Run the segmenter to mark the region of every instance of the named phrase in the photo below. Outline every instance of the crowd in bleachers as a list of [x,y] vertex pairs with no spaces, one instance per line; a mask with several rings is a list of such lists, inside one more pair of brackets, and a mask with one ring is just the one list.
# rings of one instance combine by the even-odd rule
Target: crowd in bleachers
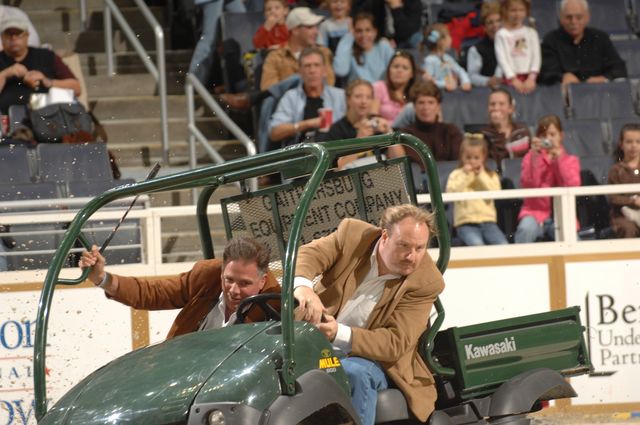
[[[414,134],[430,147],[445,174],[464,164],[461,154],[465,132],[482,134],[487,145],[487,168],[500,174],[503,188],[569,186],[612,182],[604,169],[620,163],[614,152],[624,139],[619,132],[624,124],[638,122],[637,107],[636,53],[640,44],[636,34],[634,6],[626,1],[607,2],[607,18],[590,12],[603,10],[604,2],[579,0],[511,0],[430,4],[411,0],[367,1],[329,0],[321,4],[297,4],[280,0],[265,1],[265,20],[255,33],[262,38],[274,37],[266,49],[248,45],[233,27],[222,33],[226,41],[237,36],[241,52],[251,59],[250,69],[256,91],[246,94],[224,93],[218,99],[231,108],[256,107],[259,123],[255,132],[261,152],[304,141],[324,141],[378,134],[390,127]],[[552,215],[550,203],[544,206],[545,213],[529,214],[526,200],[524,207],[509,205],[511,219],[505,219],[504,202],[497,209],[502,231],[517,242],[553,238]],[[601,236],[631,236],[620,225],[601,216],[607,205],[582,207],[583,233],[586,227]],[[318,74],[314,77],[305,69],[309,57],[315,57]],[[428,190],[423,174],[415,180],[421,190]],[[390,158],[414,153],[395,150],[386,154]],[[320,116],[325,109],[331,109],[330,124]],[[225,86],[232,91],[240,86],[229,80]],[[523,232],[529,219],[534,220],[526,237]],[[619,206],[611,209],[612,218],[621,214]],[[342,168],[348,166],[344,158],[336,164]],[[533,169],[542,174],[532,178],[529,171]],[[348,158],[362,163],[367,158]],[[628,166],[637,169],[637,159]],[[562,174],[571,168],[571,176]]]

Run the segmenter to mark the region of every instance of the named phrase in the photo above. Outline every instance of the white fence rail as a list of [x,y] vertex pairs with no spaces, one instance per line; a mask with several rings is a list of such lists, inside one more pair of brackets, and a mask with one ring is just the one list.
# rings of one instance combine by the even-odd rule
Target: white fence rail
[[[451,260],[494,258],[510,258],[540,255],[569,255],[581,253],[620,252],[639,252],[637,239],[617,239],[578,241],[576,235],[576,196],[601,195],[631,193],[640,193],[640,185],[612,185],[607,186],[570,187],[539,189],[519,189],[496,191],[457,193],[444,193],[443,198],[446,203],[463,200],[480,199],[512,199],[548,196],[553,197],[556,222],[556,242],[539,243],[518,245],[519,249],[512,249],[517,245],[452,248]],[[161,207],[133,210],[128,218],[140,220],[142,253],[142,264],[113,265],[125,273],[161,274],[173,272],[176,263],[163,262],[162,242],[163,238],[162,220],[166,218],[185,217],[195,217],[196,207],[191,205],[176,207]],[[77,212],[64,209],[49,212],[2,214],[0,220],[3,225],[26,224],[58,223],[72,220]],[[40,281],[44,276],[44,270],[32,270],[30,271],[9,271],[0,274],[0,283],[16,283]],[[97,212],[90,220],[118,220],[122,213],[120,208]],[[209,214],[213,221],[213,228],[222,229],[220,205],[214,204],[209,207]],[[51,205],[51,201],[13,201],[10,206],[17,207],[23,204],[31,206],[39,202],[43,205]],[[429,195],[418,195],[419,204],[429,204]],[[87,201],[78,199],[64,204],[64,208],[72,207],[69,203],[77,205]],[[199,247],[194,245],[190,251],[198,251]],[[1,209],[10,203],[0,203]]]

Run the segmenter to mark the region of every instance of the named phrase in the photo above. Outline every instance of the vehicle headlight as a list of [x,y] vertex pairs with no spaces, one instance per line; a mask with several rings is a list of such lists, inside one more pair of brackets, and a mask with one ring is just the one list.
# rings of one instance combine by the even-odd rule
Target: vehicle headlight
[[213,410],[209,413],[208,418],[208,424],[211,425],[225,425],[225,420],[223,412],[219,410]]

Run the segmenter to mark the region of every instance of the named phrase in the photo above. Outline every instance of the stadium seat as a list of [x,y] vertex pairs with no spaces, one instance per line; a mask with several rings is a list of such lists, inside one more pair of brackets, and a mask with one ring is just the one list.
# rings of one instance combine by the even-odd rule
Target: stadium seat
[[632,88],[630,82],[626,80],[625,81],[611,82],[604,84],[590,84],[586,83],[568,85],[569,102],[571,113],[571,117],[575,119],[602,119],[618,117],[625,117],[634,113],[634,103],[632,95]]
[[255,49],[253,45],[253,36],[260,26],[264,21],[264,14],[261,12],[225,12],[222,17],[221,22],[221,30],[224,49],[224,53],[222,56],[222,66],[225,89],[229,92],[239,92],[245,79],[242,61],[244,54]]
[[511,183],[509,184],[503,184],[503,189],[512,188],[520,188],[520,180],[521,170],[522,158],[506,158],[502,160],[502,167],[503,179]]
[[27,183],[33,181],[33,172],[32,174],[29,158],[29,150],[23,146],[0,146],[0,181],[3,183]]
[[124,179],[120,180],[111,180],[89,181],[82,180],[80,181],[72,181],[68,183],[68,195],[71,197],[91,197],[96,196],[112,188],[126,184],[135,183],[135,180],[131,179]]
[[599,185],[604,185],[608,184],[608,174],[609,170],[614,163],[613,157],[610,155],[600,155],[596,156],[580,156],[580,168],[583,173],[582,182],[582,186]]
[[581,156],[593,156],[608,155],[608,144],[604,135],[603,126],[600,120],[595,119],[591,120],[573,120],[565,122],[564,127],[564,145],[567,152],[574,155]]
[[626,63],[628,78],[636,79],[640,78],[640,40],[636,39],[631,39],[627,40],[613,40],[613,43],[621,57]]
[[105,143],[91,143],[89,144],[39,144],[37,148],[39,178],[42,181],[61,182],[65,183],[71,181],[86,180],[108,180],[112,178],[112,172]]
[[25,270],[44,269],[48,268],[54,253],[60,242],[64,231],[60,224],[48,223],[40,224],[15,224],[10,227],[10,236],[15,242],[14,248],[8,252],[7,261],[9,270]]
[[487,121],[487,106],[490,89],[485,87],[475,87],[469,92],[465,92],[458,90],[451,92],[443,92],[442,103],[442,110],[443,120],[454,124],[461,129],[467,123],[479,123]]
[[541,41],[547,33],[559,27],[558,16],[558,0],[536,0],[531,3],[531,11],[530,13],[533,21],[533,25],[536,29],[539,35]]
[[459,167],[459,161],[455,160],[451,161],[438,161],[436,165],[437,165],[439,180],[441,186],[442,192],[445,192],[448,178],[452,171]]
[[631,36],[631,31],[629,24],[629,8],[626,0],[589,0],[590,18],[590,26],[597,28],[612,35],[622,35]]
[[515,99],[518,116],[518,120],[523,122],[530,126],[535,126],[541,117],[548,114],[554,114],[561,118],[565,118],[565,108],[561,85],[557,84],[552,86],[538,85],[535,91],[527,95],[523,95],[516,92],[511,92]]

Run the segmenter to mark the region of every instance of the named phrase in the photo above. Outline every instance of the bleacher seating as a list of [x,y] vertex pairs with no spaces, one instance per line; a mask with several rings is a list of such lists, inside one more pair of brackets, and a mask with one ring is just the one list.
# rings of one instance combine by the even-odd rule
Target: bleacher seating
[[487,105],[490,89],[485,87],[475,87],[469,92],[464,92],[459,90],[452,92],[443,92],[441,107],[444,121],[454,123],[458,128],[462,129],[465,123],[480,123],[488,121],[487,110]]
[[571,120],[564,123],[564,146],[568,153],[579,156],[591,156],[608,155],[608,143],[605,136],[602,122],[596,118],[591,120]]
[[37,145],[38,161],[38,171],[41,181],[64,182],[83,180],[109,180],[113,176],[105,143],[93,143],[91,144],[41,144]]
[[636,39],[628,39],[626,40],[613,40],[613,43],[621,57],[626,62],[627,74],[629,78],[637,79],[640,78],[640,40]]
[[606,185],[608,182],[608,174],[609,170],[614,163],[613,157],[610,155],[599,155],[595,156],[580,156],[580,167],[583,172],[582,184],[583,186],[594,185]]
[[33,181],[33,174],[29,158],[30,152],[25,146],[0,146],[0,182],[5,183],[27,183]]
[[[510,187],[516,188],[520,188],[520,179],[522,158],[504,158],[501,164],[502,168],[503,178],[511,183]],[[507,185],[503,184],[503,188],[506,188]]]
[[242,75],[236,74],[243,74],[241,65],[243,56],[246,53],[255,50],[253,44],[253,36],[260,26],[264,21],[264,14],[261,12],[246,12],[242,13],[232,12],[226,12],[222,14],[221,23],[221,32],[224,45],[224,53],[222,56],[222,66],[225,89],[229,92],[238,91],[239,87],[236,87],[242,79]]
[[535,91],[526,95],[521,94],[512,89],[510,91],[516,103],[516,109],[518,120],[523,122],[530,126],[535,126],[541,117],[548,114],[553,114],[563,118],[565,114],[564,98],[562,93],[561,84],[549,86],[538,85]]
[[603,119],[628,116],[634,113],[634,101],[632,95],[632,90],[631,83],[626,80],[622,81],[610,82],[606,84],[590,84],[586,83],[576,84],[572,84],[568,86],[569,105],[571,112],[571,117],[575,119]]
[[631,29],[628,22],[629,16],[629,6],[626,0],[589,0],[590,16],[590,26],[594,27],[613,35],[618,35],[631,36]]
[[136,180],[130,179],[112,180],[107,180],[90,181],[85,180],[73,181],[68,182],[68,197],[91,197],[96,196],[112,188],[126,184],[134,183]]
[[[35,200],[46,199],[52,199],[59,198],[60,195],[57,184],[53,182],[22,182],[18,183],[14,183],[0,184],[0,202],[11,201]],[[42,209],[41,207],[36,209]],[[26,209],[20,209],[23,211]]]
[[558,0],[536,0],[531,3],[531,10],[530,14],[533,19],[535,27],[539,35],[541,41],[548,32],[557,28],[558,26]]

